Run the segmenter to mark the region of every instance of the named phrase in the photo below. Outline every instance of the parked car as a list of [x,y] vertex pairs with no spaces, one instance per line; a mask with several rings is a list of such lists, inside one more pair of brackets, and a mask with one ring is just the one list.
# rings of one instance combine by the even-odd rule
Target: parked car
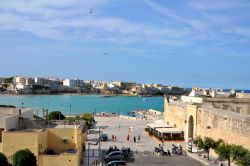
[[123,151],[113,151],[109,153],[110,154],[105,155],[104,160],[107,162],[117,160],[124,160],[125,157],[124,156]]
[[106,134],[102,134],[100,139],[102,140],[100,141],[107,141],[108,139],[108,135]]
[[126,161],[122,160],[113,160],[115,161],[110,161],[110,162],[105,165],[107,166],[126,166],[126,164],[127,166]]

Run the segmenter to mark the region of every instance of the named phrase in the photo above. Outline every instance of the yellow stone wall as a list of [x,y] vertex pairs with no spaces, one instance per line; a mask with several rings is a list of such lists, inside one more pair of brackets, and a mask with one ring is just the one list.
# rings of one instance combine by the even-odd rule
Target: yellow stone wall
[[167,124],[175,126],[175,127],[184,131],[185,131],[186,127],[185,121],[186,119],[186,113],[187,113],[186,109],[186,105],[184,104],[179,104],[181,105],[168,103],[165,102],[165,103],[164,120]]
[[190,116],[192,115],[194,119],[194,138],[198,136],[202,136],[203,137],[207,136],[212,138],[216,140],[220,138],[221,139],[228,143],[241,145],[246,148],[250,149],[250,121],[246,119],[242,118],[240,114],[236,114],[235,117],[230,114],[221,113],[217,112],[221,109],[213,110],[208,110],[214,108],[201,108],[199,104],[190,104],[178,102],[167,103],[165,99],[164,110],[164,117],[165,123],[172,125],[176,124],[176,128],[183,130],[186,142],[188,138],[188,121]]
[[[227,115],[219,114],[214,114],[214,113],[210,111],[206,111],[202,109],[198,109],[197,126],[197,135],[199,135],[203,137],[207,136],[212,138],[216,140],[218,139],[222,139],[226,142],[232,144],[236,144],[241,145],[246,148],[250,149],[250,131],[245,129],[250,127],[250,122],[235,118],[226,116]],[[207,127],[209,126],[210,128]]]
[[23,132],[19,131],[15,132],[8,132],[4,131],[2,137],[3,141],[2,142],[2,152],[8,157],[12,156],[16,151],[27,148],[28,149],[32,151],[37,157],[38,155],[39,150],[38,143],[39,133],[37,132]]
[[[69,149],[75,149],[76,147],[76,140],[77,142],[76,135],[76,130],[71,129],[69,128],[63,129],[59,128],[61,129],[54,128],[56,129],[48,129],[48,133],[47,144],[48,148],[53,148],[53,150],[57,153],[61,153]],[[66,139],[67,141],[67,143],[63,142],[63,139]]]
[[39,158],[39,165],[44,166],[76,166],[80,165],[80,153],[76,153],[78,154],[68,154],[52,155],[40,155]]
[[48,132],[46,129],[44,132],[40,132],[39,134],[38,141],[38,146],[37,144],[39,151],[39,153],[44,153],[46,151],[47,147],[47,140]]
[[[82,133],[81,129],[73,128],[52,128],[54,129],[49,129],[37,131],[3,131],[2,136],[2,142],[0,148],[1,151],[8,157],[12,156],[16,151],[27,148],[33,152],[37,158],[38,164],[40,166],[73,165],[71,166],[79,165],[80,161],[80,156],[81,158],[83,148],[86,138],[86,133]],[[54,151],[60,155],[44,155],[44,153],[47,148],[53,148]],[[70,149],[76,149],[77,153],[72,154],[64,153],[66,151]],[[67,139],[67,143],[64,142],[63,139]]]

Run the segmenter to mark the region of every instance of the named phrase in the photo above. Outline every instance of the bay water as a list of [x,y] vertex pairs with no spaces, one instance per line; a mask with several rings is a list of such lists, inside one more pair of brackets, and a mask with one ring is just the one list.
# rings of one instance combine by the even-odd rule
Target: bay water
[[48,109],[49,112],[54,111],[60,111],[66,114],[78,114],[98,112],[103,112],[118,113],[126,116],[128,112],[139,109],[154,109],[163,112],[164,108],[164,97],[142,97],[136,96],[132,97],[128,96],[113,96],[109,97],[100,95],[2,95],[0,98],[0,105],[12,105],[18,107],[24,106],[25,107],[29,107],[33,109],[35,114],[42,115],[42,109]]

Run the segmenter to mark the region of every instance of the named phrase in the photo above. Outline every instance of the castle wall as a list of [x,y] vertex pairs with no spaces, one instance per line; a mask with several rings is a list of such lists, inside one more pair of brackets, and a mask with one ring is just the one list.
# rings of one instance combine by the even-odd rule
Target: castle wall
[[[193,136],[194,138],[198,136],[205,137],[205,136],[210,137],[216,140],[218,139],[222,139],[226,142],[232,144],[236,144],[241,145],[246,148],[250,149],[250,117],[249,115],[237,113],[232,111],[221,108],[225,103],[233,107],[240,105],[246,111],[250,111],[249,103],[236,101],[230,103],[231,100],[219,100],[207,100],[205,104],[193,104],[181,102],[172,102],[168,103],[165,99],[164,110],[164,117],[165,123],[175,126],[175,127],[184,131],[184,135],[186,142],[189,138],[188,137],[189,127],[188,129],[189,121],[189,117],[192,116],[194,120]],[[217,104],[218,105],[217,109],[212,107]]]
[[179,106],[176,102],[175,104],[171,103],[165,103],[164,119],[165,123],[172,125],[175,127],[184,131],[186,130],[186,123],[185,125],[186,117],[186,112],[187,114],[186,107],[187,109],[186,104],[179,104]]
[[235,112],[243,114],[250,115],[250,99],[239,99],[235,98],[229,99],[211,98],[203,98],[203,102],[208,106],[212,106],[211,107],[225,110],[233,112]]
[[218,114],[212,111],[207,110],[203,108],[199,108],[197,114],[197,135],[199,135],[202,137],[206,137],[204,136],[210,137],[216,140],[221,139],[228,143],[241,145],[246,148],[250,149],[250,117],[248,120],[237,117],[229,116],[226,114]]

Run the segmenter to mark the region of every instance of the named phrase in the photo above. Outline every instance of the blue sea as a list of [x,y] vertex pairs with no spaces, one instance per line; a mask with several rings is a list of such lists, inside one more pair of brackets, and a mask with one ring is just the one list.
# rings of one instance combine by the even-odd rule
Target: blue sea
[[0,96],[0,105],[13,105],[17,107],[21,107],[21,106],[34,108],[33,109],[36,114],[42,115],[42,109],[49,109],[49,111],[60,111],[66,114],[77,114],[99,112],[108,112],[113,113],[113,112],[125,115],[130,111],[138,109],[154,109],[163,112],[164,108],[164,97],[140,97],[118,96],[106,97],[99,95],[21,95],[11,96],[13,95],[8,96],[2,95],[4,96]]

